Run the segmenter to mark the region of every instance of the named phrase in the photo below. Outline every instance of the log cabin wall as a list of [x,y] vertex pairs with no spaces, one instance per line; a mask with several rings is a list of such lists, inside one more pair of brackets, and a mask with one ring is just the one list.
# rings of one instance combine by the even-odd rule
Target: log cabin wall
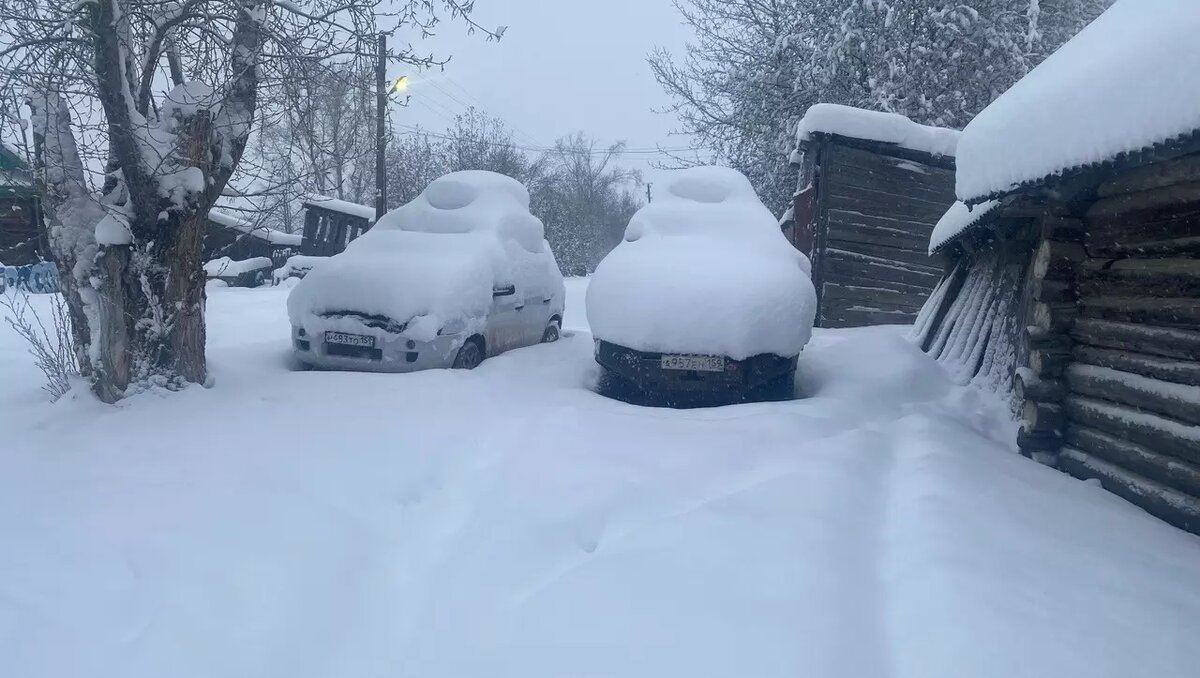
[[823,327],[851,327],[867,325],[912,323],[943,274],[942,266],[928,255],[927,248],[933,226],[955,200],[953,160],[899,148],[889,144],[827,136],[815,141],[808,153],[815,153],[816,201],[813,252],[813,279],[818,295],[817,325]]
[[1071,326],[1071,360],[1064,370],[1065,441],[1058,459],[1059,468],[1080,478],[1098,478],[1106,488],[1174,525],[1200,534],[1200,155],[1139,168],[1100,185],[1095,202],[1086,209],[1084,251],[1075,272],[1079,317]]

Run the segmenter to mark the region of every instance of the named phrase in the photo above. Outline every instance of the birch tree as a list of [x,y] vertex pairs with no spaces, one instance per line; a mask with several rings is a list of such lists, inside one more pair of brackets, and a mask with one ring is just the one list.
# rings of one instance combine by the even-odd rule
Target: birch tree
[[[207,212],[239,169],[263,96],[322,64],[363,62],[373,58],[374,37],[384,21],[417,35],[430,30],[443,17],[470,22],[471,0],[318,0],[299,4],[285,0],[0,0],[0,101],[25,97],[50,246],[59,266],[79,353],[81,370],[100,399],[113,403],[135,389],[151,386],[173,388],[206,381],[204,303],[201,243]],[[405,49],[389,57],[418,66],[434,65],[438,62]]]

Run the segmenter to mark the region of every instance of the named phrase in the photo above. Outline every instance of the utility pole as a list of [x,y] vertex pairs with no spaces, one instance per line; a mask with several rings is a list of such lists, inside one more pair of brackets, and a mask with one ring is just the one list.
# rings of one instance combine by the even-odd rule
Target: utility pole
[[649,182],[646,185],[646,193],[647,203],[652,202],[652,193],[651,189],[653,184]]
[[376,70],[377,101],[376,122],[376,184],[375,201],[376,223],[381,219],[387,209],[385,160],[386,138],[387,78],[387,35],[381,32],[378,37],[378,52]]

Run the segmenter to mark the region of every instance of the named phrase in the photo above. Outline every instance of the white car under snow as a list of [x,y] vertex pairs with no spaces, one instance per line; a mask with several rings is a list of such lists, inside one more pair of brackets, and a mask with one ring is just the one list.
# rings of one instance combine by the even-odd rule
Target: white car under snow
[[628,224],[623,241],[597,267],[587,293],[587,312],[596,342],[596,361],[605,369],[605,382],[662,404],[675,405],[698,399],[734,402],[757,397],[791,397],[798,356],[810,337],[817,303],[808,259],[788,243],[771,212],[758,199],[748,180],[735,170],[719,167],[696,167],[676,173],[660,196],[637,212]]
[[564,282],[539,220],[530,213],[528,189],[514,179],[491,172],[471,171],[448,174],[432,182],[415,200],[385,215],[371,230],[351,243],[346,250],[315,267],[298,283],[287,300],[294,350],[300,363],[323,368],[398,372],[440,367],[475,368],[484,358],[515,348],[558,339],[564,307]]

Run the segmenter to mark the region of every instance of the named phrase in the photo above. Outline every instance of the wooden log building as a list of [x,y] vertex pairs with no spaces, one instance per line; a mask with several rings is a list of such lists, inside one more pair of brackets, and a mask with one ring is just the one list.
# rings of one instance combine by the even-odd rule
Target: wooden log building
[[332,256],[343,251],[350,242],[371,228],[375,220],[375,209],[364,205],[318,195],[311,195],[302,200],[305,213],[304,240],[302,254],[310,256]]
[[958,135],[956,131],[918,125],[902,116],[822,103],[810,108],[798,127],[798,143],[791,162],[799,173],[798,190],[780,226],[791,242],[812,259],[814,284],[818,297],[817,327],[850,327],[881,324],[910,324],[941,277],[942,268],[926,251],[933,225],[954,201],[954,152]]
[[40,206],[29,167],[13,149],[0,143],[0,263],[10,266],[32,265],[49,258],[49,251],[41,227]]
[[[1161,34],[1144,34],[1146,22],[1126,15],[1140,11],[1135,3],[1118,3],[984,111],[965,130],[958,149],[957,195],[967,203],[955,205],[938,224],[930,248],[944,258],[948,272],[918,318],[913,334],[921,346],[963,379],[997,389],[1009,398],[1022,423],[1016,442],[1023,454],[1080,478],[1098,478],[1104,487],[1176,526],[1200,534],[1200,95],[1175,89],[1179,83],[1192,83],[1200,66],[1200,49],[1143,51],[1140,46],[1175,40],[1185,3],[1154,18]],[[1119,100],[1139,102],[1137,106],[1112,105]]]

